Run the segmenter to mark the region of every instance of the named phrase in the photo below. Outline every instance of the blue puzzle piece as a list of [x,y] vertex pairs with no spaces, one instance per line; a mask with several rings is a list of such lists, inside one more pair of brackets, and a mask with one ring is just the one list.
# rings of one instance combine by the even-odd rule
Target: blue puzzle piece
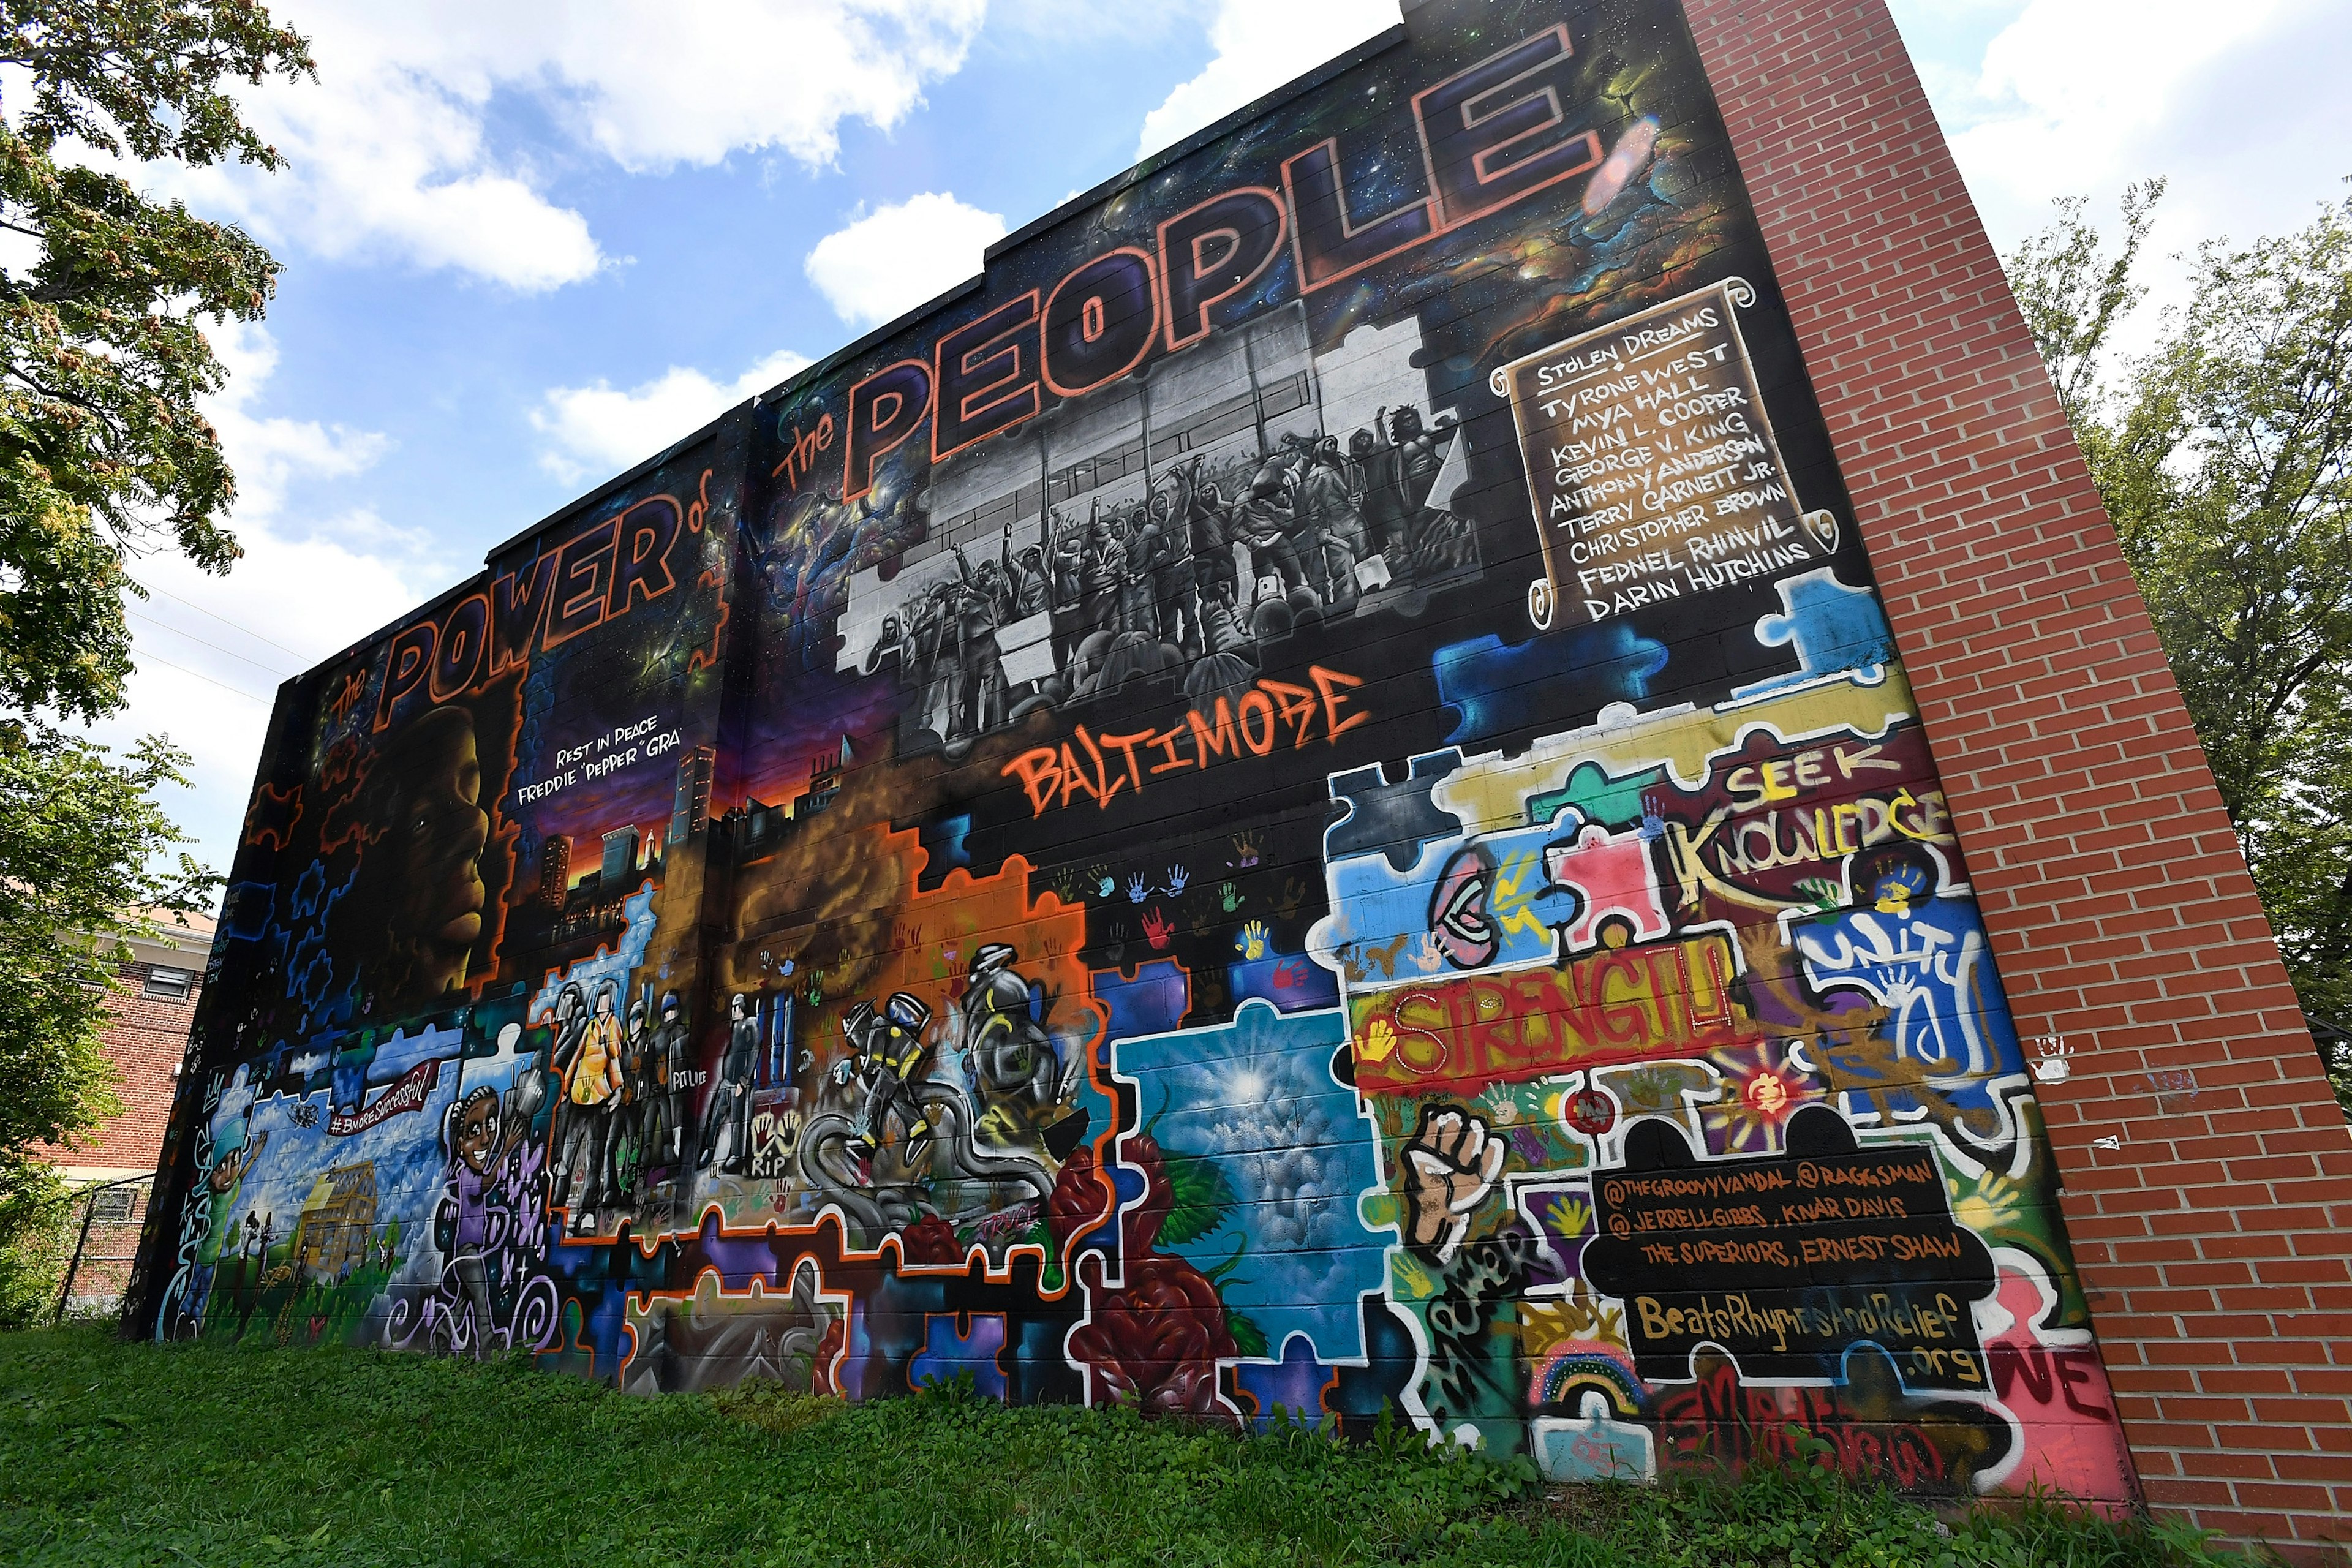
[[1137,964],[1134,979],[1125,979],[1117,969],[1093,971],[1093,995],[1109,1012],[1105,1038],[1113,1039],[1167,1032],[1180,1026],[1189,1007],[1189,980],[1181,964],[1174,959],[1160,959]]
[[909,1383],[918,1389],[935,1380],[942,1384],[952,1382],[961,1373],[971,1373],[977,1395],[1002,1401],[1006,1395],[1006,1378],[998,1358],[1006,1342],[1006,1319],[1002,1313],[975,1312],[961,1315],[969,1325],[968,1333],[958,1333],[959,1314],[935,1313],[926,1315],[926,1346],[908,1362]]
[[1648,698],[1652,682],[1667,666],[1670,649],[1620,620],[1537,637],[1520,645],[1507,645],[1492,634],[1441,647],[1433,658],[1441,701],[1459,716],[1447,740],[1457,745],[1476,745],[1517,730],[1553,721],[1578,710],[1593,710],[1614,702],[1641,702]]
[[1344,1356],[1362,1355],[1357,1299],[1383,1287],[1388,1237],[1364,1227],[1358,1201],[1380,1184],[1372,1126],[1352,1090],[1333,1079],[1330,1061],[1347,1037],[1346,1018],[1338,1010],[1283,1016],[1260,1000],[1242,1002],[1231,1023],[1114,1044],[1114,1071],[1134,1084],[1147,1126],[1168,1159],[1191,1161],[1213,1198],[1180,1243],[1162,1231],[1159,1246],[1204,1271],[1227,1269],[1220,1292],[1228,1310],[1246,1317],[1272,1345],[1296,1331]]
[[1734,689],[1734,699],[1754,697],[1841,671],[1853,671],[1870,680],[1896,658],[1891,633],[1874,591],[1838,583],[1832,568],[1826,566],[1780,581],[1776,585],[1784,606],[1784,614],[1761,616],[1755,626],[1758,642],[1769,647],[1792,646],[1801,662],[1798,671]]
[[[1329,868],[1332,914],[1317,929],[1318,954],[1359,983],[1383,984],[1433,973],[1549,961],[1557,954],[1559,931],[1574,927],[1592,903],[1594,889],[1554,881],[1549,869],[1557,851],[1574,846],[1582,820],[1570,809],[1551,825],[1427,845],[1414,865],[1399,870],[1385,858],[1362,857]],[[1443,916],[1469,934],[1456,937],[1437,929]]]
[[1261,1428],[1271,1423],[1277,1409],[1288,1411],[1293,1418],[1316,1423],[1325,1412],[1325,1394],[1337,1387],[1339,1380],[1337,1369],[1321,1363],[1311,1342],[1304,1333],[1293,1333],[1284,1341],[1280,1361],[1244,1361],[1234,1365],[1235,1385],[1256,1404],[1255,1422]]
[[1458,750],[1450,749],[1412,757],[1405,781],[1391,783],[1381,763],[1331,775],[1328,781],[1330,798],[1347,809],[1332,820],[1326,834],[1327,862],[1381,852],[1400,873],[1411,870],[1425,840],[1459,837],[1465,827],[1458,816],[1435,805],[1431,794],[1434,784],[1455,771],[1464,761]]
[[1256,960],[1237,960],[1227,965],[1228,993],[1236,1004],[1246,998],[1263,999],[1286,1013],[1335,1006],[1339,1000],[1335,977],[1304,955],[1268,952]]

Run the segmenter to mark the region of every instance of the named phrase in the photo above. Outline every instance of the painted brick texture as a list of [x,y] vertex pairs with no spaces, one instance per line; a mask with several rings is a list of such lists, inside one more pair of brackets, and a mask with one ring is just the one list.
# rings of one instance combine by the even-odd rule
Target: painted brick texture
[[1786,295],[1959,828],[1979,897],[2066,1179],[2065,1211],[2143,1487],[2151,1506],[2317,1561],[2352,1539],[2352,1140],[2326,1086],[2203,757],[2112,530],[1892,20],[1881,0],[1692,0],[1690,17]]

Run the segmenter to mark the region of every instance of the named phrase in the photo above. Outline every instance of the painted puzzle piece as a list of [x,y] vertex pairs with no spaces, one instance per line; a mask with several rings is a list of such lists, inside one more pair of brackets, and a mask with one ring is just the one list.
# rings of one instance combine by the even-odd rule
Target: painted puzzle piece
[[1326,1411],[1328,1394],[1339,1389],[1339,1370],[1322,1362],[1306,1333],[1292,1333],[1283,1342],[1279,1360],[1245,1360],[1234,1364],[1234,1385],[1255,1404],[1255,1423],[1262,1428],[1276,1419],[1276,1411],[1286,1412],[1292,1421],[1318,1422]]
[[1460,752],[1449,749],[1411,758],[1405,780],[1390,783],[1383,763],[1330,775],[1328,785],[1331,800],[1348,808],[1327,827],[1325,848],[1327,863],[1359,856],[1384,854],[1398,873],[1409,871],[1427,840],[1460,837],[1465,826],[1457,816],[1433,804],[1433,790],[1462,763]]
[[1565,933],[1570,950],[1580,950],[1600,944],[1604,928],[1618,945],[1665,936],[1673,928],[1660,887],[1647,834],[1643,828],[1612,835],[1600,826],[1586,826],[1567,844],[1554,843],[1545,850],[1545,867],[1557,900],[1573,893],[1581,909]]
[[[1366,856],[1332,863],[1327,869],[1331,911],[1310,934],[1310,949],[1320,963],[1346,977],[1351,988],[1373,987],[1454,972],[1550,962],[1558,954],[1559,931],[1574,929],[1584,919],[1591,895],[1548,874],[1548,865],[1572,865],[1598,883],[1619,879],[1637,887],[1644,879],[1605,852],[1587,860],[1574,855],[1581,818],[1570,810],[1550,826],[1426,844],[1410,868],[1398,868],[1388,857]],[[1637,912],[1645,901],[1634,890],[1617,900],[1612,904]],[[1645,931],[1666,927],[1643,918],[1635,921]],[[1594,829],[1596,845],[1609,842],[1605,830]],[[1656,903],[1654,875],[1647,904]]]
[[1113,1043],[1114,1074],[1134,1085],[1145,1126],[1123,1141],[1122,1158],[1132,1163],[1147,1137],[1157,1152],[1173,1206],[1157,1231],[1157,1247],[1216,1277],[1226,1310],[1247,1319],[1269,1346],[1303,1333],[1327,1355],[1361,1356],[1357,1297],[1382,1286],[1385,1237],[1366,1228],[1358,1210],[1361,1194],[1379,1186],[1372,1132],[1352,1092],[1333,1079],[1329,1064],[1347,1034],[1343,1015],[1335,1010],[1286,1016],[1251,999],[1224,1025]]
[[1511,646],[1491,634],[1439,648],[1433,662],[1441,702],[1459,716],[1448,741],[1457,744],[1479,743],[1576,709],[1647,699],[1652,681],[1667,668],[1671,650],[1621,620],[1540,636]]
[[908,1362],[909,1383],[918,1389],[930,1383],[950,1384],[961,1374],[970,1373],[976,1395],[1001,1401],[1006,1396],[1006,1378],[998,1357],[1006,1344],[1006,1319],[1003,1313],[975,1312],[966,1314],[933,1313],[926,1315],[926,1346]]
[[1776,584],[1785,613],[1762,616],[1756,622],[1756,640],[1768,647],[1791,646],[1800,659],[1799,670],[1734,689],[1735,700],[1777,692],[1842,671],[1852,671],[1858,680],[1876,679],[1895,658],[1893,638],[1874,592],[1838,583],[1832,568],[1825,567],[1780,580]]
[[1699,710],[1687,705],[1636,715],[1626,710],[1605,711],[1601,722],[1537,742],[1524,752],[1507,758],[1496,753],[1461,759],[1431,788],[1430,802],[1437,811],[1451,813],[1474,832],[1526,824],[1535,797],[1554,794],[1587,763],[1600,767],[1604,776],[1622,779],[1657,769],[1679,789],[1695,792],[1705,786],[1717,759],[1740,751],[1751,734],[1767,733],[1784,750],[1826,736],[1876,741],[1916,714],[1914,699],[1898,666],[1888,666],[1875,679],[1827,679],[1800,688]]

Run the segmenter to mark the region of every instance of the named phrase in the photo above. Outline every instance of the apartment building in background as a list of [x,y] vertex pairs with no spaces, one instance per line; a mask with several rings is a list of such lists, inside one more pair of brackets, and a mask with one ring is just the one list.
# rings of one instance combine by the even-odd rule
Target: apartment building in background
[[[117,971],[109,998],[104,1046],[120,1077],[114,1089],[121,1109],[97,1130],[68,1147],[47,1150],[64,1181],[76,1189],[100,1188],[91,1195],[82,1262],[71,1289],[74,1307],[101,1308],[119,1297],[145,1215],[148,1192],[160,1152],[215,924],[210,915],[190,914],[184,926],[164,921],[163,941],[131,940],[132,958]],[[85,1215],[78,1206],[70,1216],[78,1234]]]

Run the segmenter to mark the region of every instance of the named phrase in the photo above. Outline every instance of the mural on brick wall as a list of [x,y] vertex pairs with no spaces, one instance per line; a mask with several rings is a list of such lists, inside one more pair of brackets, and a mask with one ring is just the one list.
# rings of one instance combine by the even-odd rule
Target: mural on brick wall
[[1917,716],[1702,71],[1669,5],[1430,3],[1398,34],[1260,115],[1148,164],[1010,241],[968,289],[822,364],[494,555],[481,577],[286,689],[256,788],[146,1243],[144,1307],[157,1336],[510,1352],[648,1392],[764,1378],[865,1398],[966,1373],[991,1397],[1104,1403],[1238,1424],[1296,1410],[1365,1430],[1385,1412],[1567,1477],[1658,1477],[1828,1445],[1847,1471],[1946,1494],[2051,1487],[2119,1500],[2132,1487],[2027,1071]]

